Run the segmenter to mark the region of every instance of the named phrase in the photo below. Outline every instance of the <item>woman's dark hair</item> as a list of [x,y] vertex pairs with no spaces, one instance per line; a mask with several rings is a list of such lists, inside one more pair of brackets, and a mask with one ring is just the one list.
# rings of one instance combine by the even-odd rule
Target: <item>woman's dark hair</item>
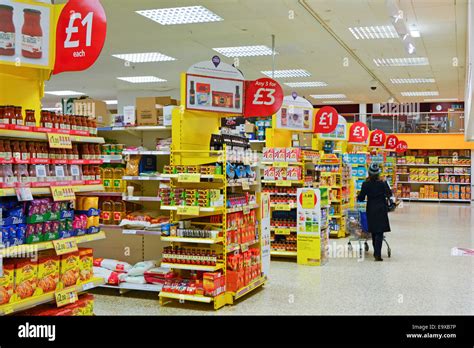
[[369,175],[366,180],[367,181],[375,182],[376,181],[380,181],[380,175],[378,174],[374,174],[376,175]]

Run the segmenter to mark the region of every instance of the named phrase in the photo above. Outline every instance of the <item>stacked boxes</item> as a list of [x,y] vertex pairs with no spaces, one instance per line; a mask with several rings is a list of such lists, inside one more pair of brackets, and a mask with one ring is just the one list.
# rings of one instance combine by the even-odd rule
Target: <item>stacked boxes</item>
[[[263,162],[283,162],[296,163],[301,161],[301,149],[297,148],[263,148]],[[265,166],[264,169],[264,180],[292,180],[297,181],[302,180],[302,168],[294,166],[283,167]]]
[[173,188],[175,189],[167,188],[160,188],[159,194],[162,204],[168,206],[189,206],[212,207],[216,207],[223,206],[223,196],[219,189],[193,189]]
[[263,150],[263,162],[300,162],[302,154],[300,148],[269,148],[265,147]]
[[410,174],[409,179],[410,181],[421,182],[438,182],[439,180],[439,169],[437,168],[410,168]]

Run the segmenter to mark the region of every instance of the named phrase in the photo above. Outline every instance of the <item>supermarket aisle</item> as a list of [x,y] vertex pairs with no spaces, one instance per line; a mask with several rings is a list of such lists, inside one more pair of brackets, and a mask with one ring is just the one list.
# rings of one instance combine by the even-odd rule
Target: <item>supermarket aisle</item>
[[[96,293],[96,315],[202,315],[207,314],[250,315],[254,314],[273,315],[283,314],[292,315],[314,314],[329,315],[333,314],[346,315],[364,314],[395,315],[399,314],[460,315],[474,314],[473,282],[474,257],[460,257],[450,256],[451,248],[456,246],[473,248],[474,230],[472,226],[474,209],[467,205],[405,203],[404,209],[390,215],[393,232],[386,235],[392,247],[392,258],[388,259],[384,248],[384,263],[374,262],[370,251],[365,261],[359,262],[354,258],[344,257],[342,249],[324,267],[311,267],[297,266],[295,262],[272,261],[271,280],[264,288],[234,306],[228,306],[216,312],[205,306],[195,304],[160,307],[156,295],[133,292],[119,297],[115,291],[107,289],[99,289]],[[347,240],[331,240],[331,244],[344,247]]]

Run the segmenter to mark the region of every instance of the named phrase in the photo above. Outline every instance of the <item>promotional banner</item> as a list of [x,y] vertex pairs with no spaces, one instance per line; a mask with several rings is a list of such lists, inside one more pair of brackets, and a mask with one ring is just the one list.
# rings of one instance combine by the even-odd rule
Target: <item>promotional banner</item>
[[261,78],[261,79],[246,82],[245,103],[245,107],[244,111],[245,117],[254,117],[271,116],[279,111],[283,102],[283,90],[280,84],[275,80],[268,78]]
[[335,131],[338,123],[339,116],[336,109],[329,106],[325,106],[318,110],[315,118],[315,122],[314,133],[331,133]]
[[276,118],[277,124],[276,128],[299,131],[312,131],[313,127],[313,116],[314,112],[313,105],[307,100],[298,96],[295,92],[290,96],[285,96],[280,111],[276,113]]
[[320,134],[320,138],[326,140],[347,140],[348,138],[348,134],[347,123],[346,119],[342,116],[338,114],[338,120],[337,125],[334,131],[330,133],[324,133]]
[[349,143],[365,143],[367,140],[369,136],[369,129],[367,125],[361,122],[356,122],[351,125],[349,133]]
[[238,114],[243,114],[244,102],[244,77],[240,71],[234,67],[226,63],[222,62],[218,56],[214,56],[211,60],[198,63],[189,68],[186,75],[186,108],[189,110],[194,110]]
[[260,209],[261,217],[261,244],[262,266],[262,273],[268,277],[270,276],[269,272],[270,272],[271,245],[270,238],[271,240],[270,223],[271,216],[270,207],[270,194],[266,193],[261,193],[261,205]]
[[406,152],[408,148],[408,144],[404,141],[402,140],[397,143],[396,148],[395,148],[397,153],[402,153]]
[[52,5],[29,1],[24,1],[0,0],[0,63],[12,65],[39,68],[50,69],[53,64],[53,57],[50,55],[52,39],[51,35],[55,31],[49,29],[53,27]]
[[372,147],[383,147],[385,144],[387,135],[381,130],[376,130],[370,133],[370,139],[369,146]]
[[98,58],[104,45],[105,41],[107,27],[105,11],[99,0],[69,0],[61,12],[58,22],[56,32],[56,59],[53,74],[69,71],[81,71],[86,69],[93,65]]
[[397,136],[393,135],[389,135],[387,138],[385,147],[387,148],[385,149],[396,149],[397,143],[398,145],[398,140]]
[[321,261],[321,242],[320,237],[321,225],[321,198],[319,189],[307,188],[298,188],[297,193],[297,263],[307,265],[320,265]]

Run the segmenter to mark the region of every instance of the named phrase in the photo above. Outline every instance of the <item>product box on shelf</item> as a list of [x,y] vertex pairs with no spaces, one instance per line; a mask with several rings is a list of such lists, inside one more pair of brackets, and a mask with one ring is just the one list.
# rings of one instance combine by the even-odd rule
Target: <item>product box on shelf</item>
[[35,296],[39,292],[37,287],[38,283],[38,262],[30,259],[15,259],[15,276],[14,297],[14,301],[18,301]]
[[10,260],[3,260],[3,274],[0,278],[0,305],[8,304],[13,301],[14,282],[15,264]]
[[40,291],[40,294],[47,293],[51,292],[56,290],[59,280],[60,264],[60,257],[56,255],[54,251],[43,252],[39,257],[38,262],[38,287]]
[[80,281],[80,267],[79,252],[72,252],[72,253],[61,255],[60,264],[60,279],[64,287],[69,287],[78,284]]
[[286,160],[286,148],[274,148],[274,162],[285,162]]
[[264,180],[275,180],[275,168],[271,166],[265,166],[264,169]]
[[93,276],[93,249],[91,248],[79,248],[79,258],[80,274],[80,278],[82,282],[84,282],[92,278]]
[[285,156],[286,158],[286,162],[299,162],[301,159],[301,149],[299,148],[288,148],[287,147]]
[[219,272],[207,272],[203,274],[203,283],[205,294],[206,296],[210,296],[214,297],[226,291],[225,290],[225,278],[223,274]]
[[265,147],[262,151],[263,157],[263,162],[273,162],[275,157],[274,154],[274,148],[270,148]]
[[137,121],[137,125],[146,125],[151,126],[164,124],[164,107],[172,105],[176,106],[178,102],[170,97],[140,97],[136,99]]
[[92,99],[79,99],[74,101],[74,106],[75,114],[92,118],[96,120],[99,127],[108,127],[113,125],[113,118],[107,108],[107,105],[104,101]]

